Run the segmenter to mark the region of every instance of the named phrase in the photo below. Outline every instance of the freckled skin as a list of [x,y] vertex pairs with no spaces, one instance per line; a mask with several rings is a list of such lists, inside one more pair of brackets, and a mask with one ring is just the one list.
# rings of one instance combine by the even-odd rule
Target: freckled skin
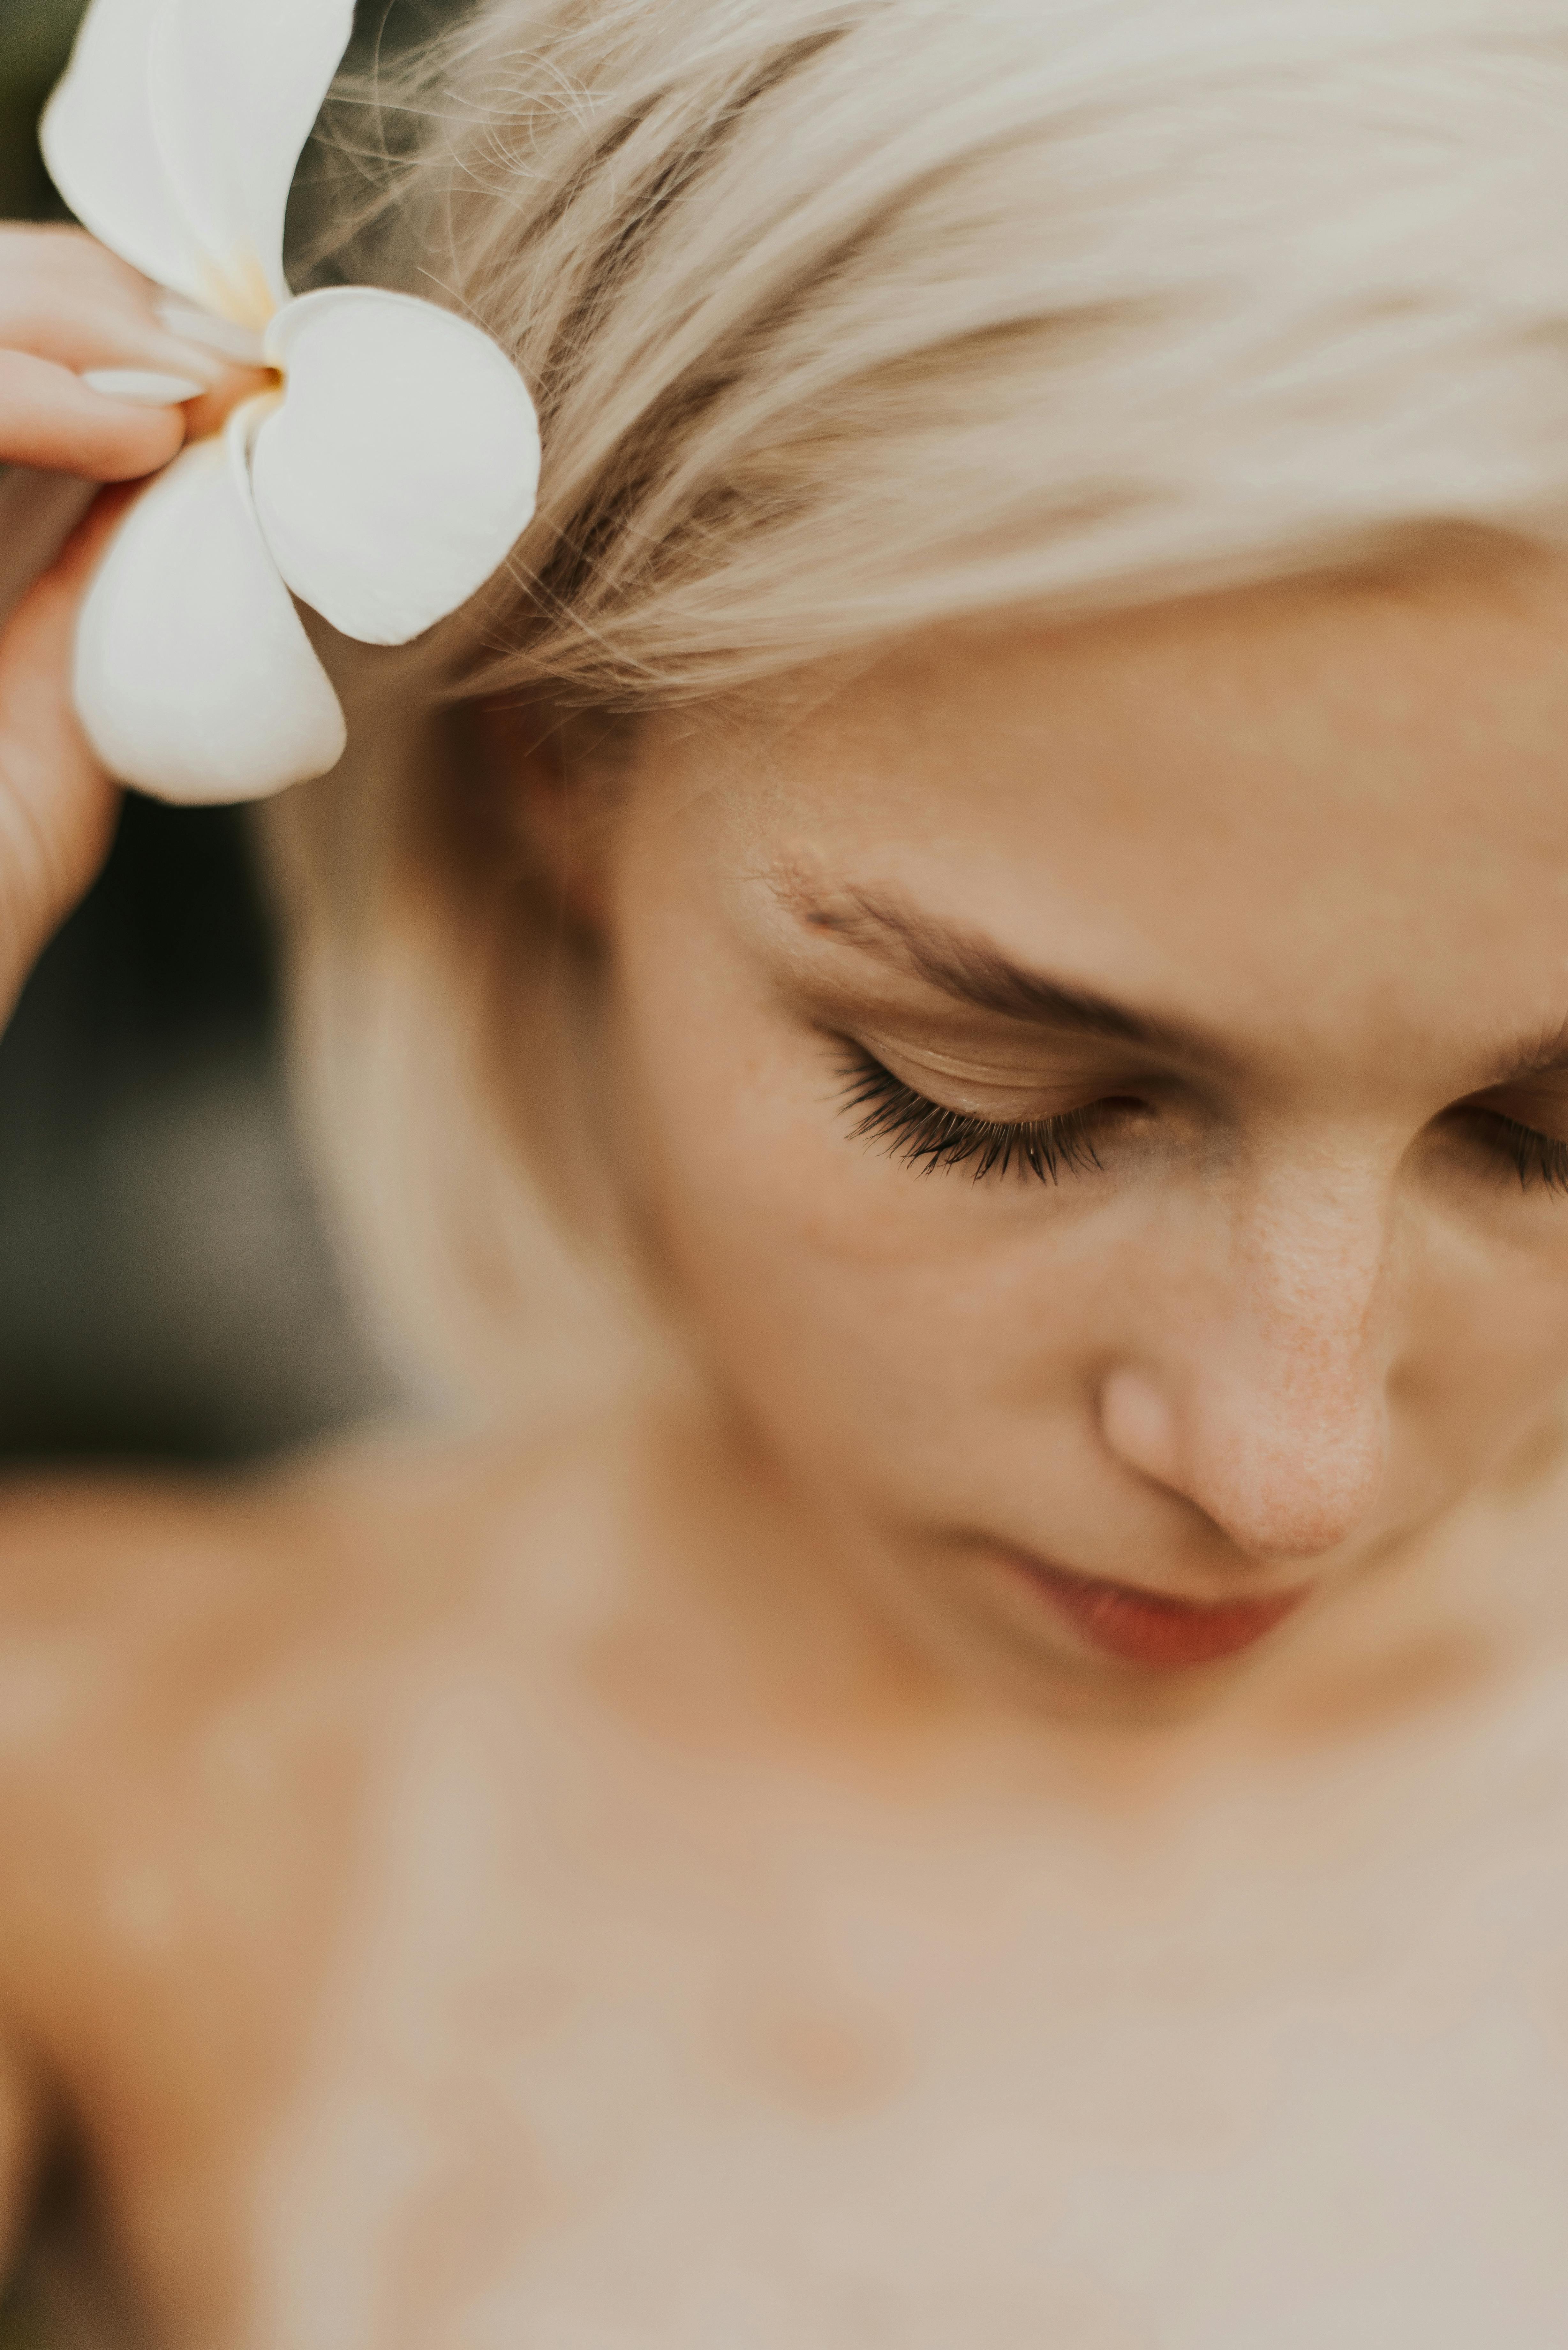
[[[1567,1586],[1568,1201],[1528,1176],[1568,1134],[1568,1078],[1544,1065],[1568,1018],[1568,577],[1501,553],[1396,578],[1251,594],[1079,629],[954,636],[648,730],[618,817],[561,885],[604,948],[617,1177],[690,1363],[547,1443],[370,1444],[232,1487],[17,1484],[0,1505],[0,2223],[13,2224],[36,2165],[67,2142],[92,2182],[99,2234],[148,2337],[174,2350],[1273,2350],[1364,2338],[1438,2350],[1561,2350],[1568,2327],[1560,2220],[1568,2161]],[[62,677],[81,554],[25,602],[0,641],[0,941],[9,984],[93,869],[110,802],[74,733]],[[1109,1659],[1030,1580],[1026,1557],[1197,1603],[1300,1589],[1292,1622],[1222,1668],[1158,1672]],[[952,1119],[1086,1121],[1055,1182],[913,1170],[852,1130],[846,1057],[860,1053]],[[144,288],[119,276],[117,341],[87,359],[154,362]],[[1022,1016],[1029,991],[1123,1007],[1072,1030]],[[59,462],[130,476],[169,447],[92,445]],[[983,994],[989,1010],[936,984],[937,937]]]

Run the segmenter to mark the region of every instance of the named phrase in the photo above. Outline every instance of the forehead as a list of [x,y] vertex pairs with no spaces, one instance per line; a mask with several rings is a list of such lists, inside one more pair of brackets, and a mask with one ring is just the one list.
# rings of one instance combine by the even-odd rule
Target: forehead
[[982,931],[1008,952],[1222,1026],[1298,1016],[1307,999],[1318,1006],[1464,1004],[1477,1032],[1560,1021],[1568,1004],[1568,565],[1501,553],[1403,576],[1256,590],[1066,629],[1023,626],[921,640],[826,692],[752,712],[746,758],[730,765],[721,823],[748,875],[824,888],[893,889],[928,911]]

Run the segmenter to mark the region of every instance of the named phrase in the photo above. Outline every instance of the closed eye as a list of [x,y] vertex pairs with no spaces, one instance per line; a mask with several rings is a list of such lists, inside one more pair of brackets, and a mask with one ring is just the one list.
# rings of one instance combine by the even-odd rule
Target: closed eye
[[1465,1106],[1461,1115],[1491,1154],[1512,1167],[1523,1190],[1540,1189],[1568,1194],[1568,1144],[1501,1111],[1478,1103]]
[[846,1086],[844,1107],[856,1118],[850,1139],[882,1141],[888,1152],[911,1170],[925,1174],[970,1165],[975,1182],[1012,1172],[1055,1185],[1066,1174],[1101,1171],[1095,1139],[1115,1119],[1144,1106],[1125,1097],[1103,1098],[1071,1111],[1026,1120],[997,1120],[940,1106],[905,1083],[861,1046],[850,1046],[842,1069]]

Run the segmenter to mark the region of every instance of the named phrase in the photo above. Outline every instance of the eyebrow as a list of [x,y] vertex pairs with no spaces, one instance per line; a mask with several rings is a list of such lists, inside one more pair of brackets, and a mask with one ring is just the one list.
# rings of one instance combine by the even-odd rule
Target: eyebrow
[[[980,934],[937,920],[897,899],[853,889],[826,894],[795,888],[784,892],[806,927],[836,939],[908,972],[968,1007],[1055,1031],[1116,1040],[1186,1059],[1225,1065],[1235,1058],[1222,1042],[1203,1030],[1127,1005],[1072,983],[1017,964]],[[1481,1093],[1533,1078],[1568,1075],[1567,1020],[1543,1039],[1501,1053],[1473,1092]]]
[[1559,1076],[1568,1071],[1568,1021],[1544,1042],[1532,1046],[1509,1050],[1498,1058],[1485,1085],[1476,1090],[1487,1090],[1539,1077]]
[[851,889],[828,895],[802,889],[788,893],[796,913],[808,929],[833,937],[910,973],[958,1002],[983,1012],[1054,1030],[1130,1043],[1148,1049],[1210,1062],[1232,1057],[1214,1037],[1055,977],[1019,965],[978,933],[937,920],[896,899]]

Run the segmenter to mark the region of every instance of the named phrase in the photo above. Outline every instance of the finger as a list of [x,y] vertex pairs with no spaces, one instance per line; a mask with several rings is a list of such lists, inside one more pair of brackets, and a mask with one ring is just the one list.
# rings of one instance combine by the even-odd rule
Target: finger
[[0,348],[18,349],[78,371],[102,367],[134,368],[192,378],[203,384],[216,379],[224,362],[213,349],[169,332],[157,319],[89,301],[77,289],[34,296],[30,288],[0,288]]
[[93,390],[70,370],[25,352],[0,349],[0,462],[69,473],[101,482],[130,480],[158,470],[176,454],[186,435],[186,414],[180,405],[154,408],[130,404]]
[[80,595],[131,492],[117,490],[103,494],[57,563],[32,589],[6,629],[0,653],[0,1004],[12,991],[49,932],[87,888],[108,847],[117,795],[89,749],[71,705],[71,650]]
[[154,317],[162,292],[139,271],[80,228],[64,225],[0,223],[0,278],[11,285],[55,289],[57,294],[79,290],[97,304],[113,303]]
[[0,228],[0,347],[23,349],[78,370],[94,366],[133,366],[196,377],[202,384],[215,379],[223,363],[209,348],[171,330],[161,316],[162,296],[147,280],[78,230]]
[[67,588],[86,584],[86,574],[112,530],[116,519],[137,494],[140,484],[103,488],[71,477],[17,469],[0,478],[0,631],[30,592],[46,576],[57,574]]
[[98,494],[95,485],[72,477],[15,467],[0,476],[0,629],[34,583],[57,561]]
[[74,601],[88,583],[99,560],[121,517],[139,494],[138,483],[110,484],[99,492],[88,511],[73,529],[59,554],[44,577],[47,582]]

